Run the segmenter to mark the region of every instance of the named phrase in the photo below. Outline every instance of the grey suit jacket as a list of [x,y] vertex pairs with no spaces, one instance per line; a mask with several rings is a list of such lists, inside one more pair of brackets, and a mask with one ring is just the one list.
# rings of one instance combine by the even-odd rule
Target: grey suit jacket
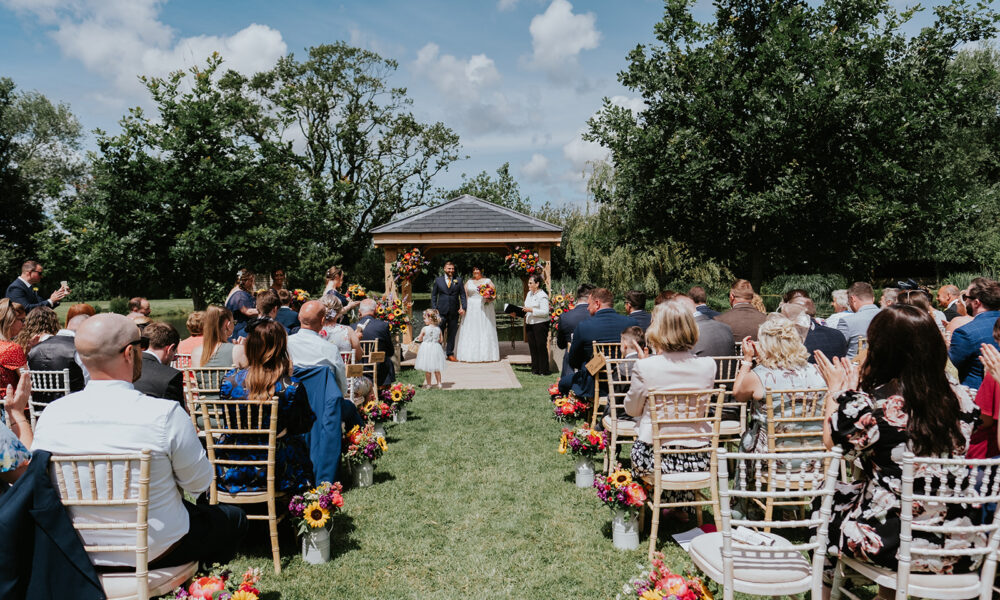
[[873,304],[861,306],[858,311],[854,313],[845,315],[837,322],[837,330],[844,335],[848,342],[847,358],[852,358],[858,354],[858,341],[860,337],[867,337],[867,332],[870,322],[879,311],[879,307]]
[[727,356],[732,356],[735,348],[733,339],[733,332],[729,325],[720,321],[711,318],[700,311],[694,318],[699,332],[698,340],[692,350],[695,355],[700,357]]

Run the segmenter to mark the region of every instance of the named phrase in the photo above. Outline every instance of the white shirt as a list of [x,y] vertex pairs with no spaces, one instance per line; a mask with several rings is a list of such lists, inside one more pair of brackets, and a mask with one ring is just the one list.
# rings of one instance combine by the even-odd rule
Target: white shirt
[[324,364],[332,368],[339,387],[342,393],[347,393],[346,368],[337,345],[321,338],[317,332],[304,328],[288,337],[288,349],[291,360],[294,366],[312,366]]
[[838,321],[845,315],[853,314],[853,311],[842,311],[830,315],[830,316],[825,319],[825,326],[836,329]]
[[[32,450],[46,450],[55,455],[136,453],[147,448],[151,450],[148,522],[149,560],[159,557],[189,531],[189,515],[183,504],[182,489],[196,496],[209,488],[213,475],[213,470],[190,419],[178,402],[147,396],[136,390],[131,383],[115,380],[91,380],[82,391],[71,394],[49,405],[37,421]],[[135,522],[135,506],[111,506],[107,507],[69,507],[70,514],[76,523],[120,521]],[[80,532],[85,544],[129,545],[135,542],[135,530]],[[135,552],[103,552],[93,555],[94,564],[112,566],[135,566]],[[114,482],[120,486],[125,478],[121,464],[115,467]],[[99,497],[104,498],[101,482],[105,470],[99,465],[97,471]],[[129,480],[134,486],[138,479],[138,462]]]
[[540,289],[535,292],[529,292],[526,296],[523,307],[531,309],[530,314],[526,315],[526,324],[531,325],[549,321],[549,302],[548,297],[545,291]]

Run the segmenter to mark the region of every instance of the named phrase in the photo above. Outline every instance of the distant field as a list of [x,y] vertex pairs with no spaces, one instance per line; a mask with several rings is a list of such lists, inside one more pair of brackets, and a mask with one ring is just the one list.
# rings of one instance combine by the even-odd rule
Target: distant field
[[[150,301],[153,318],[172,316],[179,316],[186,315],[193,310],[193,303],[191,299],[151,299]],[[103,311],[107,311],[111,302],[108,300],[78,300],[67,299],[56,308],[56,312],[60,319],[60,321],[64,321],[67,312],[71,306],[80,302],[85,302]]]

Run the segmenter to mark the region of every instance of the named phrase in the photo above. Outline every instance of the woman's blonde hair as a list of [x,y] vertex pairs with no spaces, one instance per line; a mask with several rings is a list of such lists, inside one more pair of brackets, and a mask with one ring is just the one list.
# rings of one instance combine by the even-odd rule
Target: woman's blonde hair
[[14,323],[19,318],[23,318],[26,314],[23,305],[6,298],[0,299],[0,340],[8,341],[12,341],[10,333]]
[[322,296],[319,301],[327,309],[323,320],[332,321],[338,321],[343,312],[343,303],[334,293],[330,292]]
[[767,309],[761,296],[755,293],[752,298],[750,302],[751,306],[755,309],[762,313],[767,313]]
[[651,319],[651,323],[646,332],[646,344],[660,352],[678,352],[692,349],[698,340],[698,329],[690,310],[682,303],[672,300],[655,305]]
[[210,304],[204,312],[202,323],[203,336],[202,349],[202,353],[199,366],[204,366],[212,357],[219,346],[227,341],[224,329],[226,321],[233,321],[233,316],[231,311],[225,308]]
[[441,319],[439,311],[437,309],[429,308],[423,311],[423,316],[425,319],[429,319],[432,325],[436,326],[440,324]]
[[803,367],[808,361],[808,352],[794,323],[782,315],[771,313],[766,321],[759,326],[757,345],[759,352],[758,362],[766,367],[779,369]]

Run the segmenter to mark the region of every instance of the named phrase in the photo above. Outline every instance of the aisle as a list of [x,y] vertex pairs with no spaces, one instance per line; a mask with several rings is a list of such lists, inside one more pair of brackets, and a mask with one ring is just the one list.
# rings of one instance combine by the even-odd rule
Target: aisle
[[[645,546],[630,554],[613,550],[609,537],[610,515],[588,489],[576,489],[572,482],[572,460],[556,452],[560,426],[552,418],[546,390],[552,379],[533,376],[517,368],[521,390],[418,391],[407,423],[388,426],[389,451],[376,467],[374,487],[345,492],[345,512],[336,516],[333,534],[334,558],[329,564],[308,567],[297,558],[286,560],[282,576],[267,578],[267,589],[281,592],[268,600],[339,598],[613,598],[622,583],[636,574],[636,564],[645,561]],[[266,554],[253,549],[251,559],[238,561],[239,565],[267,566]],[[668,551],[668,559],[678,567],[687,566],[686,555]],[[414,384],[421,375],[406,369],[402,380]],[[282,545],[285,558],[296,553],[290,539]]]

